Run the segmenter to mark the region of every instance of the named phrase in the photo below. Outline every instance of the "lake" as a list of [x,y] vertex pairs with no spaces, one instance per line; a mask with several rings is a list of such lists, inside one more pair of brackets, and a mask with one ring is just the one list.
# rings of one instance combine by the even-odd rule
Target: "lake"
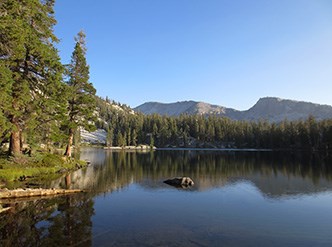
[[[85,148],[81,150],[80,157],[91,162],[90,166],[44,185],[54,187],[86,189],[87,193],[41,199],[8,200],[8,204],[14,206],[14,211],[0,216],[0,246],[332,246],[332,160],[329,156],[306,153],[294,153],[259,151],[185,150],[159,150],[147,153],[114,151],[94,148]],[[196,184],[189,188],[179,188],[163,183],[164,180],[179,176],[190,176]]]

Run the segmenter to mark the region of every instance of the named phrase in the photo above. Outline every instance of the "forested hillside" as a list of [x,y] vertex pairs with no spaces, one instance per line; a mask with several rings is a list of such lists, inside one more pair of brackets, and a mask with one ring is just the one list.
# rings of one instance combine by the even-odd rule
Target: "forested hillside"
[[109,100],[97,99],[100,119],[97,123],[97,128],[104,128],[107,132],[107,145],[112,146],[125,146],[136,145],[146,143],[154,145],[158,147],[177,147],[238,148],[260,148],[283,149],[296,149],[327,150],[332,148],[332,119],[318,121],[313,117],[309,117],[305,120],[289,121],[285,120],[279,123],[271,123],[267,121],[238,121],[223,117],[212,115],[208,117],[201,115],[162,116],[157,114],[147,115],[140,113],[134,113],[128,106],[116,104],[111,104]]

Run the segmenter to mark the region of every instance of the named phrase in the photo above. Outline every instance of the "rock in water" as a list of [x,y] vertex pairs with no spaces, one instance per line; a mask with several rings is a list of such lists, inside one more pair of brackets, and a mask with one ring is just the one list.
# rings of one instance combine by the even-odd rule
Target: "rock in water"
[[165,184],[166,182],[166,184],[178,187],[189,187],[194,185],[194,184],[193,180],[189,177],[174,177],[176,178],[169,179],[164,181]]

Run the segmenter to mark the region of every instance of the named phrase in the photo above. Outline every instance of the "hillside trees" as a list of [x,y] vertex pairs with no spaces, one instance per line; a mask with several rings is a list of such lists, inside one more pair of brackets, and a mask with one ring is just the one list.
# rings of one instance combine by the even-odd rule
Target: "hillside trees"
[[[138,113],[133,114],[125,111],[124,109],[118,110],[110,104],[108,108],[100,106],[99,109],[103,109],[100,115],[104,120],[110,134],[108,137],[108,145],[121,146],[144,144],[150,144],[151,142],[158,147],[186,147],[197,148],[204,147],[211,148],[215,147],[222,148],[253,148],[276,149],[315,150],[332,150],[332,120],[317,120],[310,116],[305,120],[289,121],[285,120],[279,123],[271,123],[265,120],[255,121],[235,121],[227,118],[216,116],[191,115],[171,116],[162,116],[157,114],[145,115]],[[100,100],[98,104],[103,104]]]
[[43,1],[35,0],[25,0],[21,1],[9,0],[2,0],[0,5],[1,11],[0,34],[0,70],[1,78],[0,82],[1,96],[0,102],[1,106],[0,116],[1,134],[3,136],[8,132],[10,136],[10,147],[9,151],[11,155],[17,155],[21,153],[22,135],[24,131],[42,126],[35,121],[41,123],[46,122],[50,128],[50,123],[57,114],[56,107],[60,107],[55,102],[62,90],[62,86],[61,82],[63,67],[60,62],[59,57],[54,45],[58,41],[53,32],[53,27],[55,23],[53,8],[54,0],[48,0]]
[[75,38],[76,42],[74,50],[72,54],[71,62],[68,67],[68,78],[69,76],[67,91],[68,102],[67,109],[67,118],[63,124],[63,128],[67,131],[68,139],[66,150],[64,156],[71,157],[71,148],[73,141],[74,134],[78,127],[82,127],[86,129],[90,129],[94,127],[95,117],[94,113],[95,109],[95,96],[96,91],[92,84],[89,81],[89,67],[87,63],[85,55],[86,55],[85,33],[81,30]]

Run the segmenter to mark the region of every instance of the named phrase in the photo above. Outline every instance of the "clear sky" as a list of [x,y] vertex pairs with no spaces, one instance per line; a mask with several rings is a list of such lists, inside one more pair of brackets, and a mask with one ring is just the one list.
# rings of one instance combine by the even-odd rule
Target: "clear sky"
[[166,103],[187,100],[202,101],[242,110],[248,109],[261,97],[270,96],[332,105],[332,0],[167,0],[56,0],[55,13],[58,22],[55,28],[55,32],[60,41],[58,48],[63,63],[69,63],[74,46],[74,37],[82,28],[87,36],[87,60],[90,67],[90,80],[97,90],[97,94],[134,107],[148,101],[156,101]]

